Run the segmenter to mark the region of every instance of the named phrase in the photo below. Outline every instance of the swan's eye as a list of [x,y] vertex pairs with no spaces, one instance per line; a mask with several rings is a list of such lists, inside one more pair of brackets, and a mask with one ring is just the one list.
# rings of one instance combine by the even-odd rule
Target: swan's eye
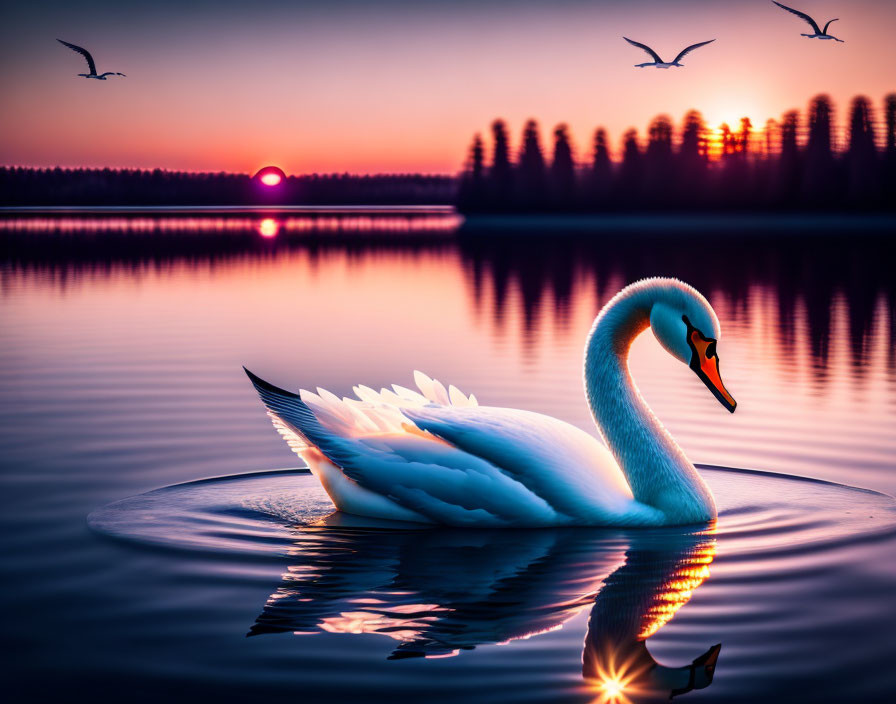
[[687,327],[687,343],[691,351],[690,367],[729,411],[733,412],[737,403],[725,388],[719,373],[719,360],[717,354],[717,340],[706,336],[692,325],[686,316],[681,316]]
[[685,323],[687,327],[687,342],[692,352],[692,357],[690,366],[696,370],[703,366],[704,361],[717,357],[716,351],[717,341],[713,338],[705,336],[701,331],[694,327],[686,316],[682,316],[682,319]]

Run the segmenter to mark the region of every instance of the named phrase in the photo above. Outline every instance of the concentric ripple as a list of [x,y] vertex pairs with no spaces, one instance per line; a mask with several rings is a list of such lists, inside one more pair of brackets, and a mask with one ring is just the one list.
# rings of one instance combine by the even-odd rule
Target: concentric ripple
[[[459,657],[465,673],[493,662],[495,645],[514,645],[513,652],[568,674],[552,679],[552,690],[539,696],[546,701],[653,701],[712,686],[714,694],[734,702],[752,678],[763,677],[779,690],[815,702],[831,693],[832,682],[851,691],[854,660],[874,658],[874,644],[846,635],[854,645],[847,655],[825,661],[822,634],[863,632],[854,607],[804,612],[803,603],[850,604],[848,592],[819,597],[820,575],[847,571],[860,580],[881,546],[891,545],[896,534],[896,501],[886,495],[842,485],[791,476],[705,466],[701,468],[716,497],[721,513],[716,525],[644,530],[597,528],[515,529],[460,529],[374,521],[337,513],[315,478],[302,470],[269,471],[178,484],[113,503],[89,516],[92,529],[119,539],[180,550],[194,556],[209,552],[230,565],[217,572],[226,586],[253,556],[275,559],[269,569],[280,576],[265,583],[266,599],[234,606],[255,616],[240,623],[240,631],[275,648],[289,648],[289,635],[304,637],[294,644],[298,656],[309,658],[308,636],[321,644],[339,638],[338,661],[351,661],[356,669],[369,651],[380,653],[381,661]],[[802,646],[796,653],[775,634],[783,629]],[[605,693],[623,686],[629,700],[601,699]],[[863,685],[871,691],[879,686],[870,678]],[[862,587],[877,590],[871,580]]]
[[[244,554],[289,555],[302,527],[345,527],[432,531],[436,529],[361,518],[334,512],[334,507],[316,479],[302,468],[248,473],[178,484],[117,501],[92,513],[87,520],[93,530],[117,538],[164,547]],[[716,498],[720,514],[714,537],[724,541],[728,552],[751,554],[815,545],[822,547],[896,530],[896,501],[885,494],[849,486],[799,477],[748,470],[704,466],[700,467]],[[599,537],[600,529],[590,529]]]

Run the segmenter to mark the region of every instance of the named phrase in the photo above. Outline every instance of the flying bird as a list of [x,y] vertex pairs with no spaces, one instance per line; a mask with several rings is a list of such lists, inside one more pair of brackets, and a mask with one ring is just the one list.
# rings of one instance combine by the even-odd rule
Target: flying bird
[[62,44],[83,56],[87,62],[90,73],[83,73],[77,74],[78,76],[100,80],[107,80],[107,76],[113,75],[118,76],[125,76],[125,74],[116,72],[105,72],[101,74],[97,74],[96,67],[93,57],[87,50],[82,47],[57,39]]
[[673,66],[677,67],[681,67],[684,65],[679,63],[682,58],[692,51],[715,41],[715,39],[694,44],[687,47],[678,54],[672,62],[664,62],[656,52],[646,45],[627,38],[623,37],[628,43],[641,49],[648,53],[655,61],[644,63],[634,65],[640,68],[651,66],[658,68],[667,69]]
[[807,14],[772,0],[775,5],[805,20],[812,28],[815,33],[811,34],[801,33],[801,36],[809,38],[816,38],[826,40],[834,40],[842,43],[845,41],[827,33],[829,25],[834,22],[839,20],[835,18],[828,21],[825,25],[823,30],[819,28],[818,24]]

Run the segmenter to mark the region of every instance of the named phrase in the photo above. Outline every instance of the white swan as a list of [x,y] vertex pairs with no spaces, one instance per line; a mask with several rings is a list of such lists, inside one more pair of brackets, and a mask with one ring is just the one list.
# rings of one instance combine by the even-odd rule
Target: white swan
[[357,385],[357,399],[339,399],[328,391],[290,393],[265,382],[246,370],[277,428],[309,466],[339,510],[376,518],[455,525],[510,526],[586,525],[649,526],[703,523],[717,516],[713,496],[689,460],[645,403],[630,377],[626,359],[632,341],[649,326],[666,351],[691,367],[726,408],[733,412],[737,405],[720,380],[716,350],[720,324],[706,299],[693,288],[675,279],[655,278],[631,284],[609,301],[594,321],[585,352],[585,385],[588,402],[609,450],[593,436],[563,421],[529,411],[479,406],[475,398],[414,372],[421,394],[399,386],[379,391]]

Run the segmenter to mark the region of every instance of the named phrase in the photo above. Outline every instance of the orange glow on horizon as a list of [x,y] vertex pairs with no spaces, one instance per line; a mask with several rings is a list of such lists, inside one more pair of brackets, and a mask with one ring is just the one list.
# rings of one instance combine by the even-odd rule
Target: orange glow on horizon
[[[507,12],[500,3],[389,5],[369,9],[371,22],[347,22],[343,4],[322,4],[304,41],[295,42],[295,21],[304,12],[298,5],[277,13],[261,13],[247,4],[222,7],[220,34],[197,34],[191,5],[146,10],[152,28],[174,27],[161,54],[152,31],[126,39],[110,25],[91,23],[104,60],[133,75],[128,80],[91,86],[71,78],[71,56],[46,51],[38,11],[23,5],[30,17],[9,49],[30,72],[4,75],[4,125],[0,145],[5,164],[37,167],[148,168],[204,172],[252,173],[259,164],[276,163],[288,173],[455,173],[462,168],[473,134],[481,132],[490,150],[489,124],[499,117],[510,126],[512,151],[517,152],[524,120],[533,116],[541,126],[543,147],[550,151],[550,130],[560,122],[568,123],[581,162],[589,158],[594,129],[603,125],[614,145],[630,124],[642,134],[654,115],[671,114],[677,126],[688,109],[700,110],[712,126],[750,114],[756,126],[793,108],[803,111],[814,94],[828,92],[837,106],[836,121],[841,130],[849,101],[856,93],[869,95],[881,123],[882,97],[894,89],[891,70],[896,50],[886,34],[896,19],[896,4],[882,0],[854,0],[840,30],[848,44],[810,41],[799,36],[799,22],[768,3],[709,3],[703,12],[690,3],[661,3],[648,12],[634,3],[593,2],[528,3],[525,11]],[[664,54],[678,48],[679,37],[714,37],[717,30],[734,25],[739,29],[688,59],[686,68],[669,71],[638,70],[631,65],[639,58],[618,34],[633,25]],[[235,37],[258,50],[236,53],[223,37]],[[86,21],[71,7],[57,20],[63,24]],[[312,64],[315,71],[291,71],[292,66]],[[54,107],[66,104],[66,120]]]

